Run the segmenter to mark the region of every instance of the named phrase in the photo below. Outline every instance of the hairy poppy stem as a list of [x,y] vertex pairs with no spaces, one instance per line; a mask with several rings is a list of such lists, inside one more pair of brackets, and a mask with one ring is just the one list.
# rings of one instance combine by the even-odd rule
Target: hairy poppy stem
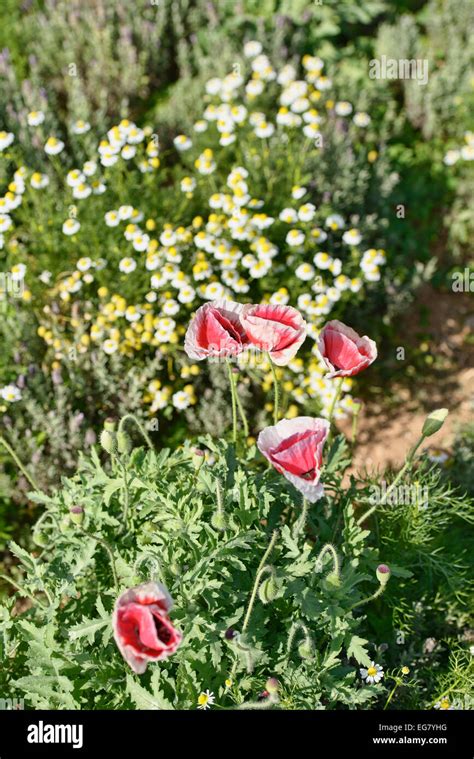
[[295,525],[294,536],[297,537],[303,532],[308,518],[309,502],[307,498],[303,497],[302,511],[300,516]]
[[232,435],[233,443],[235,444],[237,440],[237,407],[236,390],[232,368],[231,362],[227,359],[226,359],[229,381],[231,392],[232,411],[233,431]]
[[373,594],[366,598],[359,601],[350,607],[350,611],[375,599],[381,595],[385,591],[386,585],[381,584],[377,590]]
[[380,503],[375,504],[362,515],[357,521],[357,525],[361,526],[367,519],[374,512],[378,506],[384,505],[389,495],[396,486],[411,464],[416,452],[425,439],[426,436],[422,434],[415,445],[408,454],[404,465],[394,480],[384,493],[379,502]]
[[236,377],[234,381],[235,383],[235,396],[238,410],[240,415],[244,430],[244,435],[246,439],[249,434],[249,427],[248,422],[244,408],[238,392],[237,385],[237,379],[238,379],[237,375],[232,375]]
[[18,467],[35,491],[40,491],[40,487],[35,481],[34,479],[28,472],[17,455],[15,451],[5,439],[0,434],[0,442],[5,448],[15,462]]
[[[265,572],[274,572],[273,568],[265,564],[267,560],[274,548],[279,534],[278,530],[275,530],[272,535],[270,542],[264,554],[263,555],[258,567],[255,580],[242,626],[241,635],[244,633],[248,625],[254,605],[261,579]],[[235,661],[230,674],[230,679],[233,680],[237,666],[237,661]]]
[[340,570],[339,561],[336,550],[332,544],[328,543],[323,547],[318,556],[316,560],[316,566],[322,569],[325,556],[329,553],[331,554],[333,561],[333,571],[335,575],[339,578]]
[[336,390],[332,402],[329,413],[328,418],[329,423],[331,424],[336,407],[341,395],[343,380],[344,382],[344,377],[339,377],[336,386]]
[[120,432],[122,432],[125,424],[128,420],[129,421],[133,422],[139,431],[146,442],[150,450],[154,450],[154,447],[150,437],[145,430],[143,426],[136,416],[132,414],[127,414],[120,420],[118,430]]
[[119,587],[118,577],[117,575],[115,561],[112,550],[109,544],[103,539],[87,531],[82,528],[79,528],[80,532],[99,543],[105,549],[107,553],[109,558],[116,590],[118,593]]
[[273,363],[269,354],[267,354],[270,362],[271,369],[272,373],[274,388],[274,424],[276,425],[278,421],[279,413],[279,385],[278,381],[275,367]]

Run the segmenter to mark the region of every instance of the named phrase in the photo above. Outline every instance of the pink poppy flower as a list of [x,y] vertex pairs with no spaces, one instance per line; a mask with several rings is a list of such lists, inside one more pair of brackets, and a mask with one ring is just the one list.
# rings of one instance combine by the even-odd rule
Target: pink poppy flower
[[330,372],[327,378],[354,376],[370,365],[377,358],[377,350],[376,343],[367,336],[360,337],[354,330],[337,320],[332,320],[327,323],[321,331],[318,340],[318,348],[322,358]]
[[247,342],[245,332],[240,320],[242,305],[229,300],[221,299],[213,302],[206,303],[197,310],[188,327],[185,337],[184,347],[187,354],[192,360],[202,360],[210,356],[230,356],[239,354]]
[[324,495],[324,490],[320,480],[322,465],[322,454],[325,441],[329,432],[329,422],[321,418],[305,417],[301,416],[290,420],[285,419],[280,421],[274,426],[268,427],[261,431],[258,437],[257,445],[262,454],[269,460],[279,473],[283,474],[310,502],[315,502]]
[[263,351],[268,351],[273,362],[280,367],[288,364],[294,356],[305,339],[307,330],[307,325],[299,311],[290,306],[285,306],[269,304],[256,305],[248,304],[243,306],[241,314],[241,321],[250,342]]
[[147,667],[148,662],[162,660],[173,654],[181,643],[182,637],[181,633],[174,628],[167,614],[173,604],[171,597],[166,589],[161,584],[154,582],[147,582],[126,591],[120,595],[115,604],[112,623],[115,641],[123,657],[135,673],[143,674]]

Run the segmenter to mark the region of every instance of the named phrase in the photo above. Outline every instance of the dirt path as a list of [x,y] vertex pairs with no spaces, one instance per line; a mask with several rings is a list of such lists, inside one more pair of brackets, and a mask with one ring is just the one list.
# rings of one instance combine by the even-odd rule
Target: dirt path
[[[403,461],[407,451],[417,440],[427,413],[435,408],[446,407],[450,413],[442,429],[427,441],[424,447],[449,449],[459,426],[474,420],[474,293],[440,293],[427,286],[421,290],[412,309],[400,323],[400,335],[406,335],[402,343],[407,346],[417,343],[420,330],[429,337],[429,352],[443,368],[427,369],[425,376],[415,384],[406,383],[390,389],[390,398],[380,402],[370,401],[361,409],[358,442],[352,468],[382,469],[386,466],[398,467]],[[341,429],[350,437],[351,421],[340,424]],[[427,324],[420,327],[420,313],[427,314]]]

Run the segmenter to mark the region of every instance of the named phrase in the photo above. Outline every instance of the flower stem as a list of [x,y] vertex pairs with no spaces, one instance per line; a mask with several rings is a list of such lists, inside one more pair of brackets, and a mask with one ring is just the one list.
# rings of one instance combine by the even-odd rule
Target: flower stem
[[0,434],[0,442],[5,448],[13,459],[20,470],[33,488],[34,490],[39,491],[40,489],[39,485],[35,481],[34,479],[28,472],[17,455],[15,451],[4,438]]
[[309,505],[308,499],[304,497],[303,499],[302,510],[301,514],[295,525],[294,533],[294,537],[298,537],[304,530],[306,523],[308,515]]
[[232,368],[231,362],[227,358],[226,360],[230,387],[231,391],[232,413],[233,428],[232,437],[233,443],[235,444],[237,440],[237,408],[236,391]]
[[352,605],[349,610],[350,611],[375,599],[382,595],[385,590],[386,585],[380,585],[378,589],[373,594],[366,598]]
[[331,425],[333,416],[342,391],[342,385],[345,377],[339,377],[336,386],[335,394],[334,394],[329,413],[328,420]]
[[268,353],[268,360],[269,358],[272,373],[274,388],[274,424],[276,425],[278,421],[279,413],[279,385],[275,367]]
[[235,381],[235,395],[237,407],[240,415],[244,430],[244,435],[246,439],[249,434],[249,427],[247,417],[240,398],[237,387],[237,375],[233,375],[233,379],[235,378],[234,383]]
[[418,441],[408,454],[404,465],[389,487],[386,490],[379,503],[372,506],[358,519],[357,524],[359,526],[375,511],[377,507],[385,504],[389,494],[391,493],[411,464],[416,452],[425,439],[425,435],[421,435]]
[[141,423],[134,414],[126,414],[120,421],[118,429],[119,432],[122,432],[125,424],[128,420],[129,421],[133,422],[138,429],[150,449],[150,450],[154,450],[154,447],[150,437]]
[[243,623],[241,632],[244,633],[248,625],[255,601],[262,574],[266,571],[268,571],[268,567],[266,566],[266,562],[274,547],[278,536],[278,530],[275,530],[272,535],[270,542],[261,560],[257,570],[256,577],[249,602],[246,614]]
[[89,532],[82,528],[79,528],[80,532],[99,543],[105,549],[107,553],[109,558],[116,590],[118,593],[119,587],[118,577],[117,575],[115,561],[112,550],[109,544],[103,539]]
[[10,584],[22,595],[27,597],[44,610],[47,611],[49,607],[46,606],[30,593],[19,584],[14,581],[14,580],[3,574],[0,574],[0,579],[1,579]]
[[316,566],[322,569],[325,556],[329,553],[331,554],[333,561],[333,571],[335,575],[339,578],[340,574],[340,568],[339,561],[336,550],[332,544],[328,543],[324,545],[318,556],[316,560]]
[[395,684],[390,693],[382,710],[386,710],[390,702],[400,683],[400,681],[396,680]]

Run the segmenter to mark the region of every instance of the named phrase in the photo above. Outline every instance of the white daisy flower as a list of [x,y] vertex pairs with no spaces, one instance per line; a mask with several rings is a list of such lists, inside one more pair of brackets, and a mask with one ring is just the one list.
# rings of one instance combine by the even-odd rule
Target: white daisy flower
[[298,213],[299,220],[304,222],[311,221],[314,217],[316,209],[312,203],[307,203],[299,208]]
[[362,239],[362,235],[360,234],[359,230],[353,228],[348,230],[343,234],[342,239],[345,243],[349,245],[356,246],[360,243]]
[[305,240],[305,236],[303,232],[297,229],[293,229],[288,232],[286,236],[286,240],[287,244],[293,247],[299,247],[303,245]]
[[45,116],[42,111],[33,111],[28,114],[27,118],[27,122],[29,126],[38,126],[44,122]]
[[353,121],[356,126],[363,128],[367,127],[371,121],[371,117],[365,112],[356,112],[353,118]]
[[14,134],[10,132],[0,131],[0,152],[1,152],[6,148],[10,146],[14,140]]
[[0,395],[2,399],[8,402],[15,402],[20,401],[22,397],[21,392],[19,388],[15,386],[10,384],[0,389]]
[[128,274],[132,272],[136,269],[137,264],[135,260],[129,257],[126,257],[121,259],[119,263],[119,270],[124,273]]
[[254,40],[245,42],[243,50],[244,54],[247,58],[254,58],[261,54],[263,48],[261,42]]
[[79,231],[80,227],[80,222],[76,219],[69,218],[63,223],[62,227],[62,231],[66,236],[71,236],[75,234]]
[[352,104],[347,101],[341,101],[337,102],[334,109],[336,114],[340,116],[346,116],[351,114],[353,109]]
[[56,155],[62,152],[64,148],[64,143],[60,140],[55,137],[49,137],[44,147],[45,152],[49,155]]
[[192,147],[192,142],[190,138],[185,135],[179,135],[173,139],[174,145],[178,151],[182,152],[187,150]]
[[72,125],[71,129],[74,134],[79,135],[83,134],[89,131],[91,127],[90,123],[86,121],[82,120],[76,120]]
[[372,684],[377,683],[381,681],[384,675],[383,668],[378,664],[371,662],[371,665],[367,668],[360,668],[360,674],[361,676],[367,683]]
[[460,159],[461,155],[460,151],[456,149],[451,149],[453,150],[448,150],[443,159],[443,163],[448,166],[453,165]]
[[35,189],[42,189],[47,186],[48,186],[49,182],[49,178],[46,174],[42,174],[38,172],[34,172],[31,177],[30,182],[31,186]]
[[201,693],[198,698],[198,708],[204,710],[209,709],[214,702],[215,698],[214,694],[208,690]]
[[106,354],[111,355],[117,351],[118,347],[118,342],[110,338],[104,341],[102,345],[102,349]]
[[303,281],[308,281],[312,279],[315,274],[315,270],[309,263],[304,263],[299,265],[295,271],[295,274],[297,278]]
[[105,222],[108,227],[114,227],[119,225],[121,219],[117,211],[113,210],[106,213],[104,218]]

